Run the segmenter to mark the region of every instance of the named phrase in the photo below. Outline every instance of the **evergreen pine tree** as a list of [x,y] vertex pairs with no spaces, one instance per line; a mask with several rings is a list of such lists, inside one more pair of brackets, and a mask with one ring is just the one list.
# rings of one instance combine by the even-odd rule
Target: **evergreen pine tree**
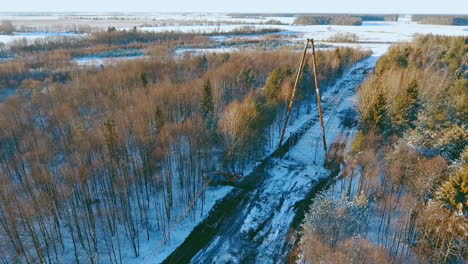
[[165,122],[165,120],[162,111],[159,106],[156,106],[155,114],[154,118],[156,133],[159,133],[163,126],[164,126]]
[[418,89],[418,84],[417,80],[413,80],[408,86],[407,90],[406,91],[407,97],[407,101],[409,105],[409,108],[407,114],[409,122],[413,122],[417,119],[417,115],[418,101],[419,94]]
[[377,97],[376,101],[371,107],[367,114],[363,116],[363,120],[365,125],[366,130],[370,129],[374,127],[378,128],[380,131],[384,131],[386,129],[387,125],[387,118],[386,101],[384,95],[380,92]]
[[268,104],[276,104],[278,101],[278,97],[280,93],[283,80],[288,77],[294,73],[289,69],[283,69],[275,68],[269,75],[265,85],[264,92],[266,99]]
[[276,68],[269,74],[264,90],[264,91],[267,101],[268,104],[273,104],[277,103],[277,98],[279,91],[281,87],[280,87],[283,77],[282,79],[282,74],[280,69]]
[[148,84],[148,81],[146,72],[141,72],[140,77],[142,83],[145,88]]
[[255,80],[255,73],[252,68],[248,68],[247,70],[242,70],[238,78],[239,83],[245,91],[249,91],[253,89],[254,88]]
[[205,55],[203,55],[200,60],[200,67],[203,72],[206,72],[208,69],[209,63]]
[[104,135],[107,148],[109,152],[109,156],[111,160],[117,162],[119,161],[121,156],[121,152],[118,145],[118,136],[114,120],[110,119],[108,119],[104,124]]
[[443,202],[448,209],[455,212],[460,215],[468,215],[468,165],[466,165],[458,170],[456,174],[451,177],[441,188],[439,192],[436,193],[437,199]]
[[392,125],[394,132],[401,134],[404,130],[408,128],[413,127],[413,123],[417,117],[418,96],[417,81],[413,80],[408,86],[404,93],[397,97],[394,104],[394,110],[392,114]]
[[216,123],[214,119],[214,106],[213,101],[212,88],[210,80],[208,80],[204,83],[203,88],[203,97],[201,105],[201,114],[206,126],[208,130],[212,131],[215,129]]

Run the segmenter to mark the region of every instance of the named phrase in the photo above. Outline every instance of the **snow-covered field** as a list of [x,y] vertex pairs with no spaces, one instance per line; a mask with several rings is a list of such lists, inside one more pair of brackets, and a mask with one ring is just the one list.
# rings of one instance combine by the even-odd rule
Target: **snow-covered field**
[[[306,37],[318,40],[326,40],[338,33],[351,33],[356,34],[361,42],[375,42],[390,43],[395,42],[410,41],[415,34],[434,34],[441,35],[464,36],[468,35],[466,31],[468,27],[464,26],[423,25],[422,24],[399,22],[379,22],[365,23],[361,26],[314,25],[309,25],[305,26],[297,25],[249,25],[259,29],[276,28],[288,32],[294,32],[300,34],[298,38],[302,39]],[[209,26],[199,25],[181,26],[177,25],[171,26],[147,27],[141,28],[144,30],[157,32],[168,31],[195,32],[227,32],[247,25],[237,24],[231,25],[215,25]]]
[[138,55],[133,56],[113,57],[108,57],[102,58],[104,57],[91,57],[93,56],[87,57],[82,57],[73,59],[74,62],[81,66],[101,66],[111,65],[117,63],[121,61],[125,61],[137,59],[143,59],[146,57]]
[[[0,13],[0,20],[11,20],[14,25],[37,28],[57,26],[57,29],[62,29],[67,26],[72,27],[78,27],[83,26],[99,28],[106,28],[111,25],[121,29],[129,29],[135,26],[142,30],[158,32],[165,31],[198,32],[227,32],[243,26],[253,26],[259,29],[264,28],[277,28],[287,32],[296,32],[300,34],[300,38],[309,37],[318,40],[325,40],[337,33],[355,33],[362,42],[392,42],[409,41],[416,34],[432,34],[464,36],[468,35],[468,26],[423,25],[411,22],[411,15],[400,16],[399,20],[395,22],[385,21],[366,21],[360,26],[314,25],[307,26],[293,25],[294,17],[237,17],[226,14],[204,13],[164,13],[130,14],[69,13],[44,15],[40,16],[36,14],[24,15]],[[41,32],[18,34],[12,36],[0,35],[0,42],[8,43],[16,39],[25,37],[31,39],[53,35],[69,35],[74,33],[50,32]],[[279,21],[285,25],[264,24],[271,20]]]
[[[79,34],[70,32],[32,32],[28,33],[15,33],[11,35],[5,35],[0,34],[0,42],[2,42],[6,44],[19,40],[25,39],[29,41],[33,41],[37,39],[43,39],[49,37],[79,37],[84,36],[83,34]],[[2,20],[1,16],[0,20]]]
[[118,61],[132,60],[142,58],[146,58],[142,49],[134,48],[130,48],[126,49],[120,49],[100,52],[90,55],[81,57],[77,57],[72,60],[82,66],[97,66],[113,64],[120,62]]
[[221,47],[219,48],[180,48],[176,49],[175,54],[178,55],[182,55],[185,53],[197,54],[216,53],[222,53],[239,51],[239,48],[237,47]]

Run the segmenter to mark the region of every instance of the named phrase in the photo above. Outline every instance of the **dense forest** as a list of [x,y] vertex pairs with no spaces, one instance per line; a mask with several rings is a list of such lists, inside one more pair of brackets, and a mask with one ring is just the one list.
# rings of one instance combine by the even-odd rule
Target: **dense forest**
[[468,260],[468,61],[468,39],[461,37],[444,37],[427,35],[417,37],[413,42],[392,46],[388,53],[379,59],[374,74],[360,87],[358,107],[361,119],[360,128],[350,148],[350,152],[345,156],[342,176],[333,188],[318,195],[304,221],[301,243],[293,258],[301,256],[304,263],[463,263]]
[[344,25],[357,26],[362,25],[362,21],[397,21],[399,15],[371,15],[349,14],[298,14],[296,19],[294,20],[293,24],[302,25]]
[[348,16],[300,16],[294,20],[294,24],[303,25],[350,25],[357,26],[362,25],[362,18],[358,17]]
[[468,16],[458,15],[414,15],[413,17],[413,21],[424,24],[443,25],[449,25],[464,26],[468,25]]
[[[192,44],[204,40],[203,36],[147,33],[127,31],[121,32],[110,28],[107,32],[92,34],[90,38],[54,42],[14,43],[11,51],[25,57],[0,64],[0,75],[4,82],[19,85],[21,92],[0,104],[0,263],[97,263],[104,260],[109,263],[124,263],[121,251],[130,247],[134,257],[140,256],[141,245],[156,233],[161,234],[165,242],[170,241],[173,223],[185,216],[193,219],[197,210],[204,207],[206,185],[212,183],[206,172],[219,170],[240,174],[265,155],[266,146],[275,144],[291,87],[298,56],[296,49],[285,48],[274,51],[257,51],[175,56],[169,47],[187,41]],[[94,52],[100,52],[118,45],[139,45],[150,42],[148,58],[94,68],[80,68],[67,62],[74,52],[85,52],[84,46],[90,44]],[[330,85],[352,64],[370,55],[368,51],[349,48],[338,48],[330,51],[318,51],[317,60],[319,67],[318,78],[323,88]],[[304,71],[298,99],[310,105],[314,100],[311,87],[312,71],[308,65]],[[301,111],[300,102],[293,111]]]

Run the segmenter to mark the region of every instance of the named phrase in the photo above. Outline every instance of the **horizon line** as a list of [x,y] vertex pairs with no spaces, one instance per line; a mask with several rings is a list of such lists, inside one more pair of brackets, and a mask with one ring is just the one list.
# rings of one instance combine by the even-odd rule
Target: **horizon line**
[[312,15],[321,14],[326,14],[331,15],[335,14],[366,15],[453,15],[468,16],[468,14],[462,13],[420,13],[414,12],[408,13],[404,12],[400,13],[394,12],[390,13],[382,12],[238,12],[234,11],[230,12],[212,11],[1,11],[0,14],[57,14],[124,14],[160,14],[164,13],[169,14],[241,14],[264,15],[270,15],[274,14],[287,15],[308,14]]

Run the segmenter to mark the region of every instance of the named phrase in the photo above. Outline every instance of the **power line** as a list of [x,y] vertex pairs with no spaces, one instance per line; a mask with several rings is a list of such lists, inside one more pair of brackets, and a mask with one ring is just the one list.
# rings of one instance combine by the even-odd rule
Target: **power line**
[[321,104],[321,99],[318,81],[316,59],[316,55],[314,41],[313,39],[307,39],[304,49],[302,57],[300,62],[298,71],[294,85],[291,95],[289,99],[289,104],[288,106],[286,119],[281,133],[279,145],[280,146],[282,145],[287,126],[290,118],[291,112],[293,106],[298,84],[303,72],[304,64],[307,51],[309,43],[311,44],[312,52],[313,68],[315,88],[317,100],[317,105],[319,114],[322,136],[322,140],[325,153],[327,152],[327,149],[325,133],[325,128],[323,118],[323,112]]

